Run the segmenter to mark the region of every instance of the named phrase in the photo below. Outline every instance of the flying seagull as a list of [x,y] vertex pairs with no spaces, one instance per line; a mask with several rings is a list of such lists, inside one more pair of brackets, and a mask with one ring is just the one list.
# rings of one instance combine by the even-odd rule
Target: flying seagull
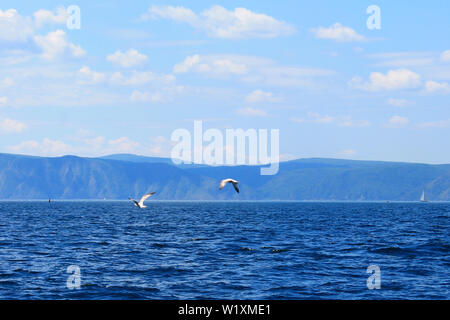
[[146,208],[146,205],[145,207],[144,202],[146,199],[154,194],[155,194],[155,192],[151,192],[151,193],[146,194],[142,196],[139,202],[131,198],[127,198],[135,203],[134,204],[134,205],[140,208]]
[[239,193],[239,189],[237,185],[238,185],[238,181],[234,180],[235,179],[227,178],[229,179],[225,179],[220,182],[219,189],[222,190],[225,186],[228,183],[232,183],[233,186],[237,193]]

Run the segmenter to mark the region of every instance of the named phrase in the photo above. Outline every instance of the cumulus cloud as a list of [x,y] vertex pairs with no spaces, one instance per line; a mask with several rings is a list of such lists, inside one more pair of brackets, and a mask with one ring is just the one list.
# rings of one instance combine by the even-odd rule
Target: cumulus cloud
[[0,41],[4,41],[23,42],[33,35],[34,31],[34,27],[32,19],[28,17],[23,17],[18,14],[17,10],[13,9],[9,9],[5,11],[0,10]]
[[6,118],[1,121],[0,122],[0,129],[2,132],[9,133],[19,133],[26,129],[26,125],[23,123],[22,122],[7,118]]
[[409,103],[408,100],[404,99],[389,98],[388,100],[388,104],[398,107],[401,107],[407,105]]
[[446,82],[427,81],[424,88],[425,92],[430,93],[442,93],[447,94],[445,93],[450,93],[450,84]]
[[64,7],[60,7],[53,11],[52,11],[41,9],[33,13],[33,14],[37,27],[41,27],[46,24],[66,24],[67,18],[68,20],[68,15],[66,10]]
[[34,40],[37,45],[42,49],[41,57],[46,60],[52,60],[68,52],[71,56],[76,57],[80,57],[85,55],[85,51],[80,47],[71,43],[67,40],[66,33],[62,30],[58,30],[51,32],[44,36],[40,35],[34,36]]
[[217,74],[245,74],[248,70],[245,64],[236,62],[228,58],[214,57],[209,56],[205,57],[201,57],[197,54],[195,55],[186,57],[184,61],[174,66],[173,71],[176,73],[185,73],[191,71],[202,73]]
[[254,12],[245,8],[236,8],[233,10],[228,10],[220,5],[215,5],[210,8],[205,10],[198,14],[190,9],[179,6],[178,7],[168,6],[152,6],[147,13],[143,15],[143,19],[154,18],[160,18],[169,19],[179,23],[185,23],[197,29],[205,32],[209,37],[230,39],[245,38],[271,38],[283,35],[288,35],[295,32],[295,27],[274,18],[268,15]]
[[44,138],[42,141],[30,140],[22,142],[16,145],[6,147],[7,151],[14,153],[29,154],[33,154],[47,156],[58,156],[65,155],[71,152],[73,152],[73,148],[69,145],[59,140],[52,140],[48,138]]
[[[197,73],[208,77],[225,79],[230,78],[238,80],[254,86],[298,87],[302,87],[313,88],[323,86],[314,78],[331,76],[335,74],[333,70],[314,68],[278,65],[278,63],[270,59],[252,56],[238,55],[196,55],[186,57],[181,63],[174,65],[173,71],[178,74],[187,73]],[[280,99],[272,97],[275,101]]]
[[280,99],[274,96],[272,92],[266,92],[262,90],[258,89],[257,89],[248,94],[245,99],[248,103],[270,102],[276,102],[280,101]]
[[154,93],[148,92],[143,92],[136,90],[134,90],[130,96],[130,100],[134,102],[161,102],[165,101],[161,93],[155,92]]
[[105,73],[98,72],[91,70],[88,66],[84,66],[78,70],[78,75],[80,79],[79,82],[81,84],[96,84],[104,81],[105,77]]
[[[86,155],[92,156],[93,148],[98,155],[121,153],[147,154],[149,155],[160,154],[169,154],[163,145],[163,138],[159,137],[152,139],[146,144],[142,144],[127,137],[123,136],[118,138],[108,139],[102,136],[96,136],[89,132],[85,132],[79,131],[72,140],[72,144],[58,139],[45,138],[41,140],[27,140],[15,145],[10,145],[5,148],[8,152],[15,153],[35,155],[46,156],[61,156],[69,154]],[[166,143],[166,146],[170,146],[170,143]]]
[[449,62],[450,60],[450,50],[448,50],[444,51],[441,55],[441,60],[445,62]]
[[119,137],[121,138],[110,140],[109,139],[108,143],[116,152],[123,153],[132,153],[136,151],[139,147],[140,143],[137,142],[130,139],[126,137]]
[[394,116],[393,116],[388,120],[387,127],[394,128],[402,128],[407,126],[409,122],[409,118],[396,115]]
[[114,53],[107,56],[107,60],[113,63],[121,66],[125,68],[134,67],[139,66],[145,63],[148,59],[146,55],[138,52],[136,49],[129,49],[128,51],[124,52],[123,52],[119,50]]
[[134,71],[128,76],[120,72],[115,72],[111,75],[110,79],[111,83],[118,85],[129,86],[139,86],[144,85],[151,82],[156,82],[162,84],[169,84],[175,82],[175,76],[170,74],[157,74],[153,72],[149,71]]
[[311,29],[311,32],[314,33],[317,38],[331,40],[339,42],[357,42],[366,40],[364,36],[358,34],[356,31],[349,27],[344,26],[340,23],[336,23],[331,26],[327,28],[325,27],[320,27]]
[[248,107],[244,108],[242,108],[237,110],[237,114],[245,116],[260,117],[264,117],[268,116],[268,113],[266,111],[254,108]]
[[5,96],[1,97],[0,98],[0,106],[4,105],[8,102],[8,98]]
[[38,29],[47,24],[65,24],[69,15],[67,13],[65,7],[60,7],[53,11],[42,9],[37,10],[33,13],[33,17],[29,16],[24,17],[20,15],[16,9],[9,9],[4,11],[0,9],[0,41],[20,42],[24,42],[32,38]]
[[394,90],[411,89],[419,87],[421,84],[421,76],[407,69],[397,69],[395,70],[390,70],[385,74],[378,72],[372,72],[369,77],[369,81],[364,82],[364,80],[360,77],[355,77],[348,83],[351,87],[364,90],[373,91]]
[[192,68],[200,63],[200,57],[198,54],[194,54],[196,55],[186,57],[184,61],[181,63],[174,66],[173,71],[176,73],[185,73],[191,70]]

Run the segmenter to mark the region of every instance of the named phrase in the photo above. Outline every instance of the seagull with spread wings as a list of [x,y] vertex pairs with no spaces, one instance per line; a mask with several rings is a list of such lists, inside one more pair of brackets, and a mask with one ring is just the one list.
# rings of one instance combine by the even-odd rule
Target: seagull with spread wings
[[144,201],[151,196],[155,194],[155,192],[151,192],[151,193],[146,194],[142,196],[139,202],[131,198],[127,198],[133,202],[136,207],[142,208],[146,208],[145,204],[144,206]]
[[238,194],[239,192],[238,183],[239,182],[233,179],[229,178],[227,179],[225,179],[220,182],[219,189],[222,190],[225,186],[227,183],[231,183]]

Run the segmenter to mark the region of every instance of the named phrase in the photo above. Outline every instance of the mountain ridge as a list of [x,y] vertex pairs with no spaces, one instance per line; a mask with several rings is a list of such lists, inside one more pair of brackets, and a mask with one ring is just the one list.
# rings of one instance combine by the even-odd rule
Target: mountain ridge
[[[127,154],[98,157],[82,157],[69,155],[58,157],[42,157],[1,153],[0,158],[0,199],[125,199],[139,196],[146,192],[157,191],[155,199],[168,200],[286,200],[367,201],[417,201],[424,189],[429,200],[442,201],[450,201],[450,164],[432,164],[319,158],[297,159],[280,163],[280,170],[276,176],[260,176],[260,166],[210,166],[191,164],[178,166],[171,163],[171,159],[140,156]],[[231,177],[239,181],[241,193],[237,194],[229,187],[219,192],[218,184],[221,179]]]

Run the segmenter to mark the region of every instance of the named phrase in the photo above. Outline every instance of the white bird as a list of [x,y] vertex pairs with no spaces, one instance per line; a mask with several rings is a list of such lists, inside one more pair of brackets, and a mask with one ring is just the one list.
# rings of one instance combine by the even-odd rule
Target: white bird
[[239,193],[239,189],[237,185],[238,185],[238,181],[235,180],[230,178],[226,178],[228,179],[225,179],[220,182],[219,189],[222,190],[225,186],[228,183],[232,183],[233,186],[237,193]]
[[155,192],[151,192],[151,193],[146,194],[142,196],[139,202],[131,198],[127,198],[135,203],[134,204],[134,205],[140,208],[146,208],[145,204],[144,206],[144,201],[151,196],[155,194]]

